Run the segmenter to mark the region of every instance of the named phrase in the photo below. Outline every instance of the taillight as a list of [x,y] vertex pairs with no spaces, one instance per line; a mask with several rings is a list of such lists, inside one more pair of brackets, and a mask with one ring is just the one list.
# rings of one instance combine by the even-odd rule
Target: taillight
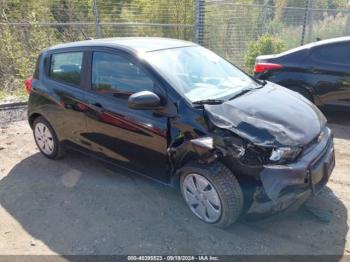
[[283,68],[283,65],[271,63],[256,63],[255,65],[254,72],[257,73],[261,73],[266,71],[278,69]]
[[28,78],[27,78],[25,82],[27,94],[29,95],[31,91],[32,85],[32,81],[33,77],[32,76]]

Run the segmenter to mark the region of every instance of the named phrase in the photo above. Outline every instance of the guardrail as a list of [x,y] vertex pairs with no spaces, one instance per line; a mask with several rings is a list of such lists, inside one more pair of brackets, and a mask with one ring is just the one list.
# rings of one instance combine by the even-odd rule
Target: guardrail
[[13,122],[24,120],[27,118],[27,102],[16,102],[14,103],[0,104],[0,125],[5,125],[10,123]]

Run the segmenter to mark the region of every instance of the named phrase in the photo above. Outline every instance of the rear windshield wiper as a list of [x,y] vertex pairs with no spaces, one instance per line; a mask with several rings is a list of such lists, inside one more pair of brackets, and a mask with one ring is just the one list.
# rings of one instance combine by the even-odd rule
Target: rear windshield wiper
[[211,104],[209,105],[222,104],[224,101],[225,103],[225,100],[219,99],[207,99],[203,100],[200,100],[192,102],[192,104],[196,105]]

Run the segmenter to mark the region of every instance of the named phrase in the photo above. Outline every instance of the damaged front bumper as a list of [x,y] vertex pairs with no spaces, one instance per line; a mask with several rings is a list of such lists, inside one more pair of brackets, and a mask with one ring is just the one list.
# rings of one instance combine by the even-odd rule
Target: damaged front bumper
[[307,148],[301,157],[295,163],[284,165],[265,165],[260,173],[260,179],[262,183],[262,187],[257,190],[254,195],[252,204],[247,212],[248,215],[271,214],[288,209],[295,209],[305,202],[311,194],[316,194],[326,185],[335,165],[334,148],[332,135],[330,129],[325,128],[315,143]]

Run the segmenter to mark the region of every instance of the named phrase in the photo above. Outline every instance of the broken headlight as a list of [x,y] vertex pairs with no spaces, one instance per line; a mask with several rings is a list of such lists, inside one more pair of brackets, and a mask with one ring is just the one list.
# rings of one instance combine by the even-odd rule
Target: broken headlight
[[280,147],[272,150],[271,154],[269,159],[273,162],[280,163],[289,163],[295,160],[298,156],[301,153],[302,149],[298,147]]

